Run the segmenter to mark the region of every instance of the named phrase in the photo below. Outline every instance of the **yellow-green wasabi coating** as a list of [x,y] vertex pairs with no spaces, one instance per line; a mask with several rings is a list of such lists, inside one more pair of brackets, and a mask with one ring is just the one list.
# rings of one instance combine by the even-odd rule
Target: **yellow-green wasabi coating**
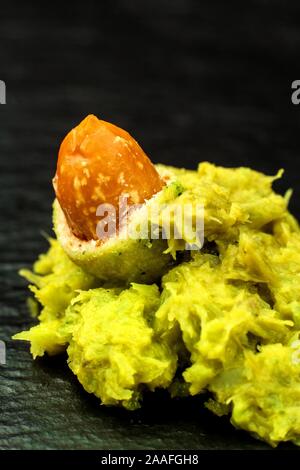
[[114,293],[110,290],[99,289],[80,294],[74,302],[73,307],[80,309],[80,318],[74,327],[71,340],[68,349],[69,365],[87,391],[101,398],[102,403],[109,405],[121,404],[128,408],[134,408],[138,405],[141,386],[147,386],[151,391],[158,387],[168,387],[173,379],[177,363],[177,357],[168,345],[160,340],[153,328],[154,314],[159,305],[160,297],[157,286],[152,286],[133,284],[130,288],[119,293]]
[[[96,245],[95,241],[86,242],[78,239],[74,236],[66,223],[66,220],[57,200],[55,200],[53,206],[53,220],[54,228],[58,241],[72,261],[89,273],[93,275],[102,281],[110,281],[120,283],[141,282],[146,283],[157,281],[168,269],[172,263],[172,257],[168,251],[168,245],[167,240],[159,239],[152,239],[150,227],[148,237],[138,239],[115,237],[100,245]],[[162,190],[154,199],[149,201],[149,205],[155,203],[166,204],[176,199],[183,189],[181,185],[177,182],[173,182]],[[143,223],[148,226],[150,220],[143,218]]]
[[[35,286],[32,290],[43,308],[39,317],[39,324],[27,332],[19,333],[15,338],[30,341],[32,355],[55,354],[67,348],[69,365],[87,391],[98,396],[103,404],[122,405],[130,409],[140,406],[143,389],[168,388],[171,395],[207,393],[207,407],[218,415],[228,414],[234,426],[244,429],[274,446],[280,442],[290,440],[300,445],[300,230],[297,222],[287,211],[289,193],[284,197],[274,193],[271,186],[274,179],[247,168],[226,169],[203,162],[197,172],[175,169],[170,169],[184,190],[168,203],[181,206],[187,202],[200,202],[204,204],[205,244],[200,251],[185,254],[186,261],[177,256],[177,265],[170,268],[155,285],[121,283],[107,273],[106,284],[73,263],[64,252],[57,241],[52,241],[50,251],[35,264],[34,273],[22,272]],[[183,249],[183,240],[169,240],[169,251],[174,255]]]

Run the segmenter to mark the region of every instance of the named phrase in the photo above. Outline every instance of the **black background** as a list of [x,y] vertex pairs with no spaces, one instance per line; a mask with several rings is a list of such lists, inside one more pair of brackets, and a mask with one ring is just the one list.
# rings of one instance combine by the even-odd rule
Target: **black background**
[[89,2],[0,2],[0,78],[7,84],[7,105],[0,105],[0,242],[1,257],[0,338],[7,343],[7,365],[0,368],[0,449],[52,448],[77,449],[241,448],[246,449],[263,448],[267,446],[232,428],[226,419],[217,418],[201,408],[201,398],[173,401],[163,394],[146,397],[143,409],[134,413],[99,406],[98,401],[84,392],[65,364],[65,358],[44,359],[33,362],[25,344],[11,341],[11,335],[31,324],[26,304],[27,292],[26,283],[16,275],[19,268],[30,265],[47,245],[42,233],[51,233],[51,204],[53,197],[51,179],[54,174],[58,147],[63,136],[87,114],[93,113],[130,131],[154,161],[194,168],[199,161],[207,160],[228,166],[246,165],[273,174],[282,166],[286,170],[284,180],[275,185],[281,192],[292,186],[295,190],[291,210],[300,217],[300,191],[298,183],[300,172],[299,141],[300,107],[291,103],[291,82],[299,78],[300,36],[300,9],[297,1],[264,0],[248,2],[180,0],[112,0]]

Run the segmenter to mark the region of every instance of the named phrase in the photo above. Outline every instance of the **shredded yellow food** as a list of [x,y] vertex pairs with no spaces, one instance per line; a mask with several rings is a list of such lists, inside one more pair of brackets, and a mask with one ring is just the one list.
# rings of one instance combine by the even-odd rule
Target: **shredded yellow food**
[[183,240],[169,240],[169,250],[177,261],[161,279],[161,284],[119,284],[100,281],[70,260],[56,240],[51,240],[51,248],[34,265],[33,272],[25,271],[21,273],[32,283],[31,289],[42,308],[38,318],[40,322],[28,331],[15,335],[15,339],[30,341],[33,357],[67,351],[69,365],[85,389],[99,397],[103,404],[124,406],[130,410],[140,406],[143,390],[167,387],[171,395],[208,393],[206,406],[218,415],[230,414],[233,425],[246,430],[274,446],[289,439],[300,446],[300,230],[297,222],[287,209],[290,192],[283,197],[272,190],[272,182],[282,174],[270,177],[247,168],[228,169],[205,163],[200,164],[197,172],[170,168],[183,189],[170,204],[179,205],[198,202],[204,205],[205,244],[201,250],[183,254]]

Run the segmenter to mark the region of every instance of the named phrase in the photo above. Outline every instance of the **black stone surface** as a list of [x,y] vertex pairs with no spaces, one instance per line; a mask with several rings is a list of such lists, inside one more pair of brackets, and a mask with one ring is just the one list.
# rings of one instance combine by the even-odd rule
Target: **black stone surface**
[[25,344],[11,341],[11,335],[32,324],[26,305],[27,285],[17,274],[19,268],[30,265],[47,246],[43,233],[51,233],[51,203],[54,195],[51,186],[59,143],[67,131],[91,112],[130,131],[155,162],[193,167],[202,159],[229,166],[247,165],[272,174],[282,167],[286,169],[285,178],[275,186],[281,192],[292,186],[295,191],[291,206],[293,212],[300,217],[299,160],[300,107],[291,103],[291,82],[300,78],[297,61],[300,49],[299,2],[274,0],[238,2],[173,0],[135,1],[111,1],[62,2],[58,7],[51,2],[2,2],[0,20],[0,78],[7,84],[7,105],[0,105],[0,337],[7,344],[7,364],[0,367],[0,449],[11,449],[264,449],[269,447],[232,428],[227,419],[219,419],[203,409],[200,398],[172,401],[164,393],[146,396],[143,410],[134,413],[100,406],[97,400],[85,393],[67,367],[64,357],[47,358],[33,362]]

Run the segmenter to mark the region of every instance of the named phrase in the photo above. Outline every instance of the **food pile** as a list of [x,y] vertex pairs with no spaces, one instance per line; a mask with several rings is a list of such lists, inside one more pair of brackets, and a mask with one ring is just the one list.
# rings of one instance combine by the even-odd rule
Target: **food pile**
[[[233,425],[246,430],[274,446],[288,439],[300,445],[300,231],[298,223],[288,210],[290,191],[284,197],[272,191],[272,182],[282,174],[271,177],[247,168],[222,168],[206,162],[201,163],[196,171],[153,165],[134,139],[126,132],[93,116],[89,116],[67,136],[61,147],[54,184],[57,198],[54,204],[54,226],[57,239],[50,239],[50,249],[35,262],[32,271],[22,270],[21,274],[30,282],[30,288],[41,307],[37,324],[28,331],[15,335],[14,339],[30,341],[32,357],[58,354],[66,350],[69,366],[87,392],[95,394],[104,405],[120,405],[132,411],[141,405],[144,390],[168,389],[171,396],[206,394],[206,406],[217,415],[229,415]],[[175,238],[176,218],[171,219],[172,229],[169,239],[129,239],[122,237],[121,216],[117,211],[117,232],[104,240],[97,240],[95,207],[108,200],[113,206],[125,191],[131,204],[152,205],[154,200],[164,204],[159,216],[158,231],[161,227],[165,208],[201,204],[204,208],[204,244],[198,249],[186,249],[191,234],[183,229],[182,239]],[[139,217],[148,223],[146,212],[141,212]]]

